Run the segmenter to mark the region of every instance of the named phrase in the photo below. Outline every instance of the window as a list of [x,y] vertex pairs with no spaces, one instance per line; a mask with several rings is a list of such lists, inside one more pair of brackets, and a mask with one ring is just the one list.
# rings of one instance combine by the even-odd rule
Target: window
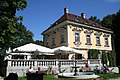
[[90,34],[87,34],[86,37],[86,44],[91,44],[91,41]]
[[79,32],[75,32],[75,42],[80,42],[80,36]]
[[108,43],[108,37],[103,38],[105,39],[105,46],[109,46]]
[[99,46],[100,44],[100,36],[96,36],[96,45]]
[[46,38],[46,46],[48,46],[48,35]]
[[52,45],[55,45],[55,34],[53,34],[52,37]]
[[65,39],[64,35],[64,31],[61,31],[60,36],[60,42],[63,43],[64,43],[64,37]]

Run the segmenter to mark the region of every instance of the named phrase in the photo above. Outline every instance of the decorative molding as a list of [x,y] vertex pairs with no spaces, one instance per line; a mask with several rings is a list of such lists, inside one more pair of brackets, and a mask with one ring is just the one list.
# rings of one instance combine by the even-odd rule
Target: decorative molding
[[96,46],[101,46],[101,44],[96,44]]
[[94,35],[99,36],[103,35],[102,34],[102,32],[96,31],[95,31]]
[[109,45],[104,45],[104,47],[109,47]]
[[83,31],[83,28],[75,27],[71,30],[74,31]]
[[70,28],[72,28],[72,25],[69,25]]
[[67,28],[68,27],[64,26],[56,29],[59,31],[61,31],[67,29]]
[[78,48],[82,43],[79,41],[75,41],[77,42],[73,42]]
[[51,34],[46,34],[45,37],[49,37],[50,35]]
[[110,35],[111,34],[104,33],[103,37],[109,37]]
[[87,28],[84,32],[84,33],[89,34],[93,33],[93,30],[89,30]]
[[90,43],[85,43],[85,45],[93,45]]

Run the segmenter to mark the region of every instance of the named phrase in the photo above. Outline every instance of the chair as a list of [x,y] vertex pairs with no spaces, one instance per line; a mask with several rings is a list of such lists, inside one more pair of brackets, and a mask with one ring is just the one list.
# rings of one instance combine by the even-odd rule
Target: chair
[[8,76],[3,79],[5,80],[18,80],[18,76],[17,73],[9,73],[9,75]]
[[27,77],[27,80],[43,80],[43,77],[44,73],[26,73]]

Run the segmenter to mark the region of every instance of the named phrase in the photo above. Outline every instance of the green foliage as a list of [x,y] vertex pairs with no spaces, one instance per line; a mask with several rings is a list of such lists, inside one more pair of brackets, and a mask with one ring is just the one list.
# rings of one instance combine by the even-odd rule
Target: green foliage
[[[118,55],[120,57],[119,52],[120,52],[120,49],[118,49],[120,47],[119,45],[120,45],[119,41],[120,42],[120,38],[119,37],[120,37],[119,33],[120,34],[119,32],[120,32],[118,28],[118,25],[120,20],[120,17],[118,18],[118,15],[117,14],[111,14],[111,15],[108,15],[104,17],[103,20],[101,21],[101,25],[107,28],[110,28],[111,30],[113,30],[113,34],[111,35],[111,39],[112,39],[112,52],[109,53],[110,54],[109,57],[110,57],[110,66],[116,66],[116,59],[118,59],[117,61],[118,61],[118,64],[120,64],[119,62],[120,62],[120,59],[118,58]],[[116,19],[117,17],[118,19]],[[115,24],[116,24],[116,27]],[[117,23],[118,23],[118,24]],[[111,54],[112,53],[112,54]],[[117,55],[117,56],[116,56]]]
[[88,19],[93,21],[95,22],[98,23],[102,22],[99,20],[101,19],[97,19],[97,16],[92,16]]
[[37,40],[33,42],[36,44],[44,46],[43,45],[43,41],[42,41]]
[[0,52],[3,53],[5,53],[5,51],[8,47],[12,47],[13,48],[27,43],[32,42],[33,42],[33,33],[31,31],[27,30],[25,26],[22,24],[23,18],[23,16],[16,17],[18,16],[14,15],[16,14],[16,11],[22,10],[26,8],[27,6],[27,1],[25,0],[0,0],[0,50],[1,48]]
[[106,51],[102,51],[102,64],[107,64],[107,55]]
[[98,59],[98,54],[100,53],[99,50],[94,49],[90,49],[88,52],[88,58],[91,59]]
[[116,14],[111,14],[113,15],[109,15],[105,16],[101,22],[101,25],[107,28],[109,28],[113,30],[113,25],[112,27],[113,23],[114,19],[115,21]]
[[[120,78],[120,74],[96,74],[101,77],[99,78],[100,80],[113,79]],[[48,74],[46,77],[45,75],[43,80],[78,80],[80,79],[76,79],[64,78],[57,78],[53,77],[58,75],[53,74]],[[26,80],[26,78],[24,77],[19,77],[18,80]],[[97,80],[95,79],[84,79],[87,80]]]
[[109,66],[114,67],[112,66],[116,66],[116,58],[115,54],[114,56],[115,52],[113,49],[110,53],[109,51],[108,54]]
[[113,28],[113,30],[115,37],[114,39],[115,45],[116,56],[117,66],[120,66],[120,29],[119,31],[120,23],[120,9],[117,13],[117,14],[113,22],[113,26],[112,24]]
[[106,80],[107,79],[111,79],[112,80],[113,79],[120,78],[120,74],[96,74],[98,75],[102,78]]

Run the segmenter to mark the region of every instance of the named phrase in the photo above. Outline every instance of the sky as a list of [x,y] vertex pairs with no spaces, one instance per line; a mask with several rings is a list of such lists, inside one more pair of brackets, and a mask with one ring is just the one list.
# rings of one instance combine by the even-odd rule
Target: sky
[[97,16],[97,18],[102,20],[103,17],[107,15],[116,13],[120,8],[120,0],[28,0],[28,5],[23,11],[19,11],[15,14],[18,16],[23,16],[23,18],[24,16],[23,23],[27,28],[29,30],[34,34],[34,40],[42,40],[43,42],[43,35],[40,34],[45,30],[58,19],[64,14],[64,9],[66,6],[69,10],[69,14],[70,13],[78,15],[81,15],[81,13],[85,13],[86,17],[86,18],[90,18],[92,16]]

